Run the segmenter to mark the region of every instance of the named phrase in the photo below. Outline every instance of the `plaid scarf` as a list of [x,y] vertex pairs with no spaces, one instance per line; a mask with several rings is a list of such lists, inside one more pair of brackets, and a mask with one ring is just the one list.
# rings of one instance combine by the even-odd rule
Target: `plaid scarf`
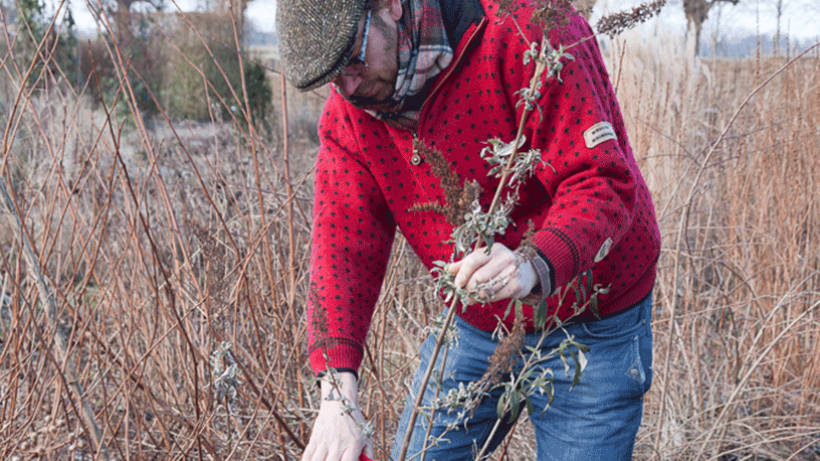
[[392,97],[394,103],[390,111],[372,113],[379,119],[407,128],[414,127],[418,117],[418,110],[402,110],[406,99],[419,93],[428,81],[444,70],[452,61],[454,52],[449,43],[444,26],[439,0],[402,0],[403,15],[398,24],[398,70],[395,90]]

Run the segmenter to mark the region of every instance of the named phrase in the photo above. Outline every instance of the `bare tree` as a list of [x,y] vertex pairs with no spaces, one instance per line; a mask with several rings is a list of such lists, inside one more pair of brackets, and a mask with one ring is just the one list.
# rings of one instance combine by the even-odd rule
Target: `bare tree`
[[711,8],[720,2],[729,3],[736,5],[740,0],[683,0],[683,6],[687,21],[687,33],[692,34],[695,41],[695,54],[699,53],[700,38],[703,25],[707,18]]
[[6,6],[6,2],[4,0],[0,0],[0,25],[13,24],[14,18],[12,15],[14,10]]
[[107,0],[102,2],[106,14],[114,20],[114,25],[117,41],[123,46],[127,46],[134,36],[132,21],[135,17],[132,8],[137,5],[143,4],[157,11],[163,10],[165,6],[165,0]]
[[776,7],[777,27],[776,34],[774,40],[773,48],[775,55],[780,45],[781,31],[781,22],[783,14],[783,0],[776,0],[775,9]]
[[253,0],[198,0],[198,5],[201,10],[207,11],[219,14],[225,14],[228,18],[233,12],[233,17],[236,22],[237,34],[242,42],[246,24],[245,14],[249,5]]

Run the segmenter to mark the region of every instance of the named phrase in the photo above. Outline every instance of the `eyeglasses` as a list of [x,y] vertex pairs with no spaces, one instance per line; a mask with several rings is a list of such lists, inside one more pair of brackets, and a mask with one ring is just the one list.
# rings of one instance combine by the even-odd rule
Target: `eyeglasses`
[[350,60],[347,66],[343,69],[342,74],[348,76],[352,76],[360,74],[368,65],[365,60],[369,33],[369,29],[371,18],[371,10],[369,10],[367,14],[362,43],[359,54]]

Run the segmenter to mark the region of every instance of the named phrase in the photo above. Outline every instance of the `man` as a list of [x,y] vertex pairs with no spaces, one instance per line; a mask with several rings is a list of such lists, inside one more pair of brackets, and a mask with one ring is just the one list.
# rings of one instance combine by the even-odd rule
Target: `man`
[[[546,396],[534,396],[538,459],[630,459],[642,412],[642,396],[651,387],[651,296],[661,242],[652,202],[629,145],[620,112],[596,40],[587,40],[569,50],[575,59],[563,59],[560,79],[546,81],[535,112],[526,120],[524,150],[538,149],[544,161],[521,189],[521,199],[511,215],[512,225],[496,239],[489,256],[483,250],[452,262],[451,223],[435,210],[418,211],[417,204],[434,202],[447,207],[441,179],[433,173],[434,150],[441,153],[462,184],[475,179],[480,184],[482,209],[487,210],[500,180],[487,175],[490,165],[478,155],[490,137],[512,142],[522,113],[517,92],[527,86],[535,68],[521,61],[531,42],[541,42],[541,29],[529,23],[531,9],[522,6],[514,21],[489,0],[279,0],[277,18],[281,56],[286,78],[302,91],[333,83],[319,126],[321,147],[316,161],[311,262],[311,291],[308,307],[310,365],[319,376],[335,368],[342,399],[327,380],[322,382],[322,404],[303,460],[355,460],[362,452],[374,458],[373,445],[362,434],[363,417],[359,409],[356,373],[397,227],[429,270],[435,260],[447,261],[459,287],[490,286],[480,294],[491,304],[471,306],[455,318],[460,341],[449,351],[442,394],[461,383],[480,379],[496,344],[491,334],[500,318],[510,328],[514,315],[504,315],[511,298],[522,298],[528,323],[527,345],[535,345],[540,334],[532,329],[533,306],[546,298],[550,311],[563,319],[570,317],[575,297],[571,289],[560,307],[554,292],[585,273],[609,292],[600,296],[597,312],[585,311],[565,330],[592,349],[580,384],[570,391],[570,382],[557,358],[540,365],[555,370],[555,401],[550,405]],[[469,459],[483,446],[496,419],[497,392],[486,399],[465,428],[445,434],[449,442],[430,449],[427,460]],[[568,24],[549,32],[554,46],[573,44],[593,34],[585,19],[574,13]],[[537,257],[519,264],[516,252],[531,220]],[[418,418],[407,459],[420,451],[424,443],[426,418]],[[399,454],[413,404],[411,394],[401,419],[392,457]],[[433,338],[427,338],[412,392],[419,392],[419,381],[430,360]],[[440,411],[431,434],[439,435],[452,416]],[[493,449],[510,429],[508,417],[489,443]],[[548,352],[564,337],[559,330],[542,347]]]

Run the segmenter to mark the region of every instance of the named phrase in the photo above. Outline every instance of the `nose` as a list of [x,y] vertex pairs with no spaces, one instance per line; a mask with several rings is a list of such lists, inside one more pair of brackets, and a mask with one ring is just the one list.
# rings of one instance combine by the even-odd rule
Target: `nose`
[[362,80],[361,76],[357,75],[347,75],[341,74],[333,80],[333,81],[345,97],[349,97],[355,92]]

